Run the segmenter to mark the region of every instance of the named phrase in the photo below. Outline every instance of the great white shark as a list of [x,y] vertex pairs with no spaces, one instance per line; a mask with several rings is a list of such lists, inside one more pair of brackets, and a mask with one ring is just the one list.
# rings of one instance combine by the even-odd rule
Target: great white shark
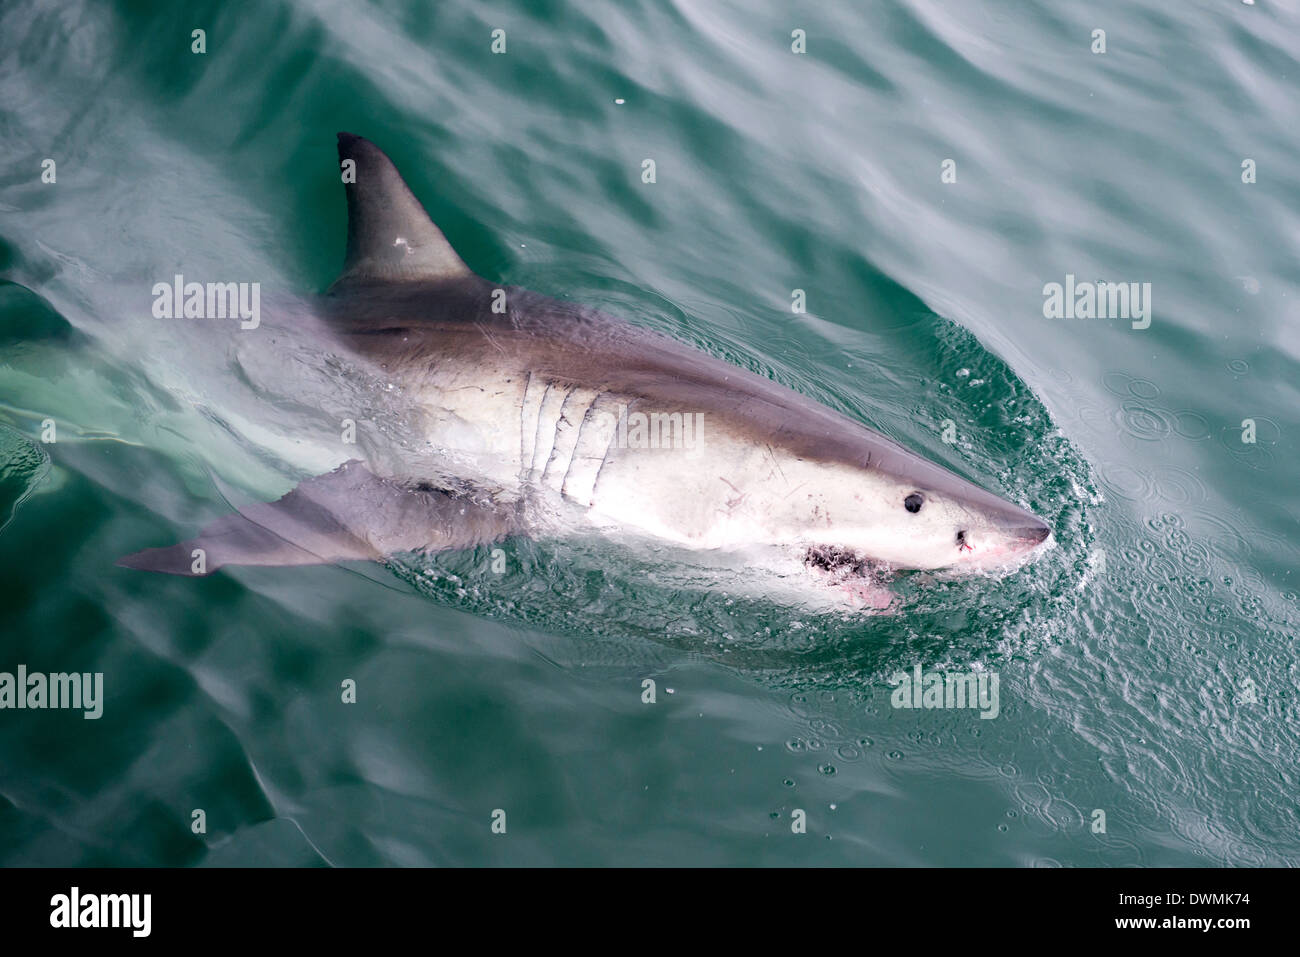
[[304,481],[276,502],[253,504],[214,521],[191,540],[126,556],[117,562],[127,567],[183,575],[207,575],[226,565],[283,566],[384,559],[395,554],[469,548],[517,536],[596,534],[724,554],[774,556],[813,578],[878,605],[880,577],[896,570],[949,569],[994,570],[1024,561],[1050,538],[1045,521],[796,391],[664,336],[583,306],[485,280],[468,269],[380,148],[362,137],[340,132],[337,145],[349,208],[345,269],[326,294],[304,306],[328,351],[335,352],[410,400],[404,414],[424,444],[401,444]]

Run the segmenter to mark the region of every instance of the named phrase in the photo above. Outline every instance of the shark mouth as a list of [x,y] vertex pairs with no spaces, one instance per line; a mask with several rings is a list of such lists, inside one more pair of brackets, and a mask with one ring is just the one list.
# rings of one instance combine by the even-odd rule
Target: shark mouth
[[838,546],[817,545],[808,547],[803,555],[803,563],[822,583],[842,592],[852,605],[869,609],[884,610],[891,606],[895,597],[889,586],[893,570],[888,564],[860,556],[852,550]]
[[861,577],[884,578],[889,577],[891,570],[887,564],[860,556],[852,550],[838,546],[817,545],[807,547],[803,559],[804,564],[809,567],[832,575],[838,578],[844,578],[852,576]]

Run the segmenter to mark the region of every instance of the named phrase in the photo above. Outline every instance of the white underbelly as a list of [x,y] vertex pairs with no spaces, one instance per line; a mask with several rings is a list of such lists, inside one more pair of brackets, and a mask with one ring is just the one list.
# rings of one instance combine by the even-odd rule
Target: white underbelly
[[437,473],[485,488],[503,501],[527,499],[539,526],[573,526],[639,534],[689,548],[713,549],[793,542],[806,535],[809,505],[801,497],[811,494],[805,462],[729,433],[706,415],[686,425],[685,435],[662,433],[660,448],[628,426],[629,398],[528,375],[503,375],[485,385],[480,371],[467,370],[463,375],[449,373],[425,392],[430,447]]
[[771,504],[785,493],[786,480],[771,450],[714,431],[696,448],[612,449],[603,466],[591,506],[591,519],[598,523],[637,528],[650,536],[692,548],[723,549],[760,544],[781,544],[798,536],[796,531]]

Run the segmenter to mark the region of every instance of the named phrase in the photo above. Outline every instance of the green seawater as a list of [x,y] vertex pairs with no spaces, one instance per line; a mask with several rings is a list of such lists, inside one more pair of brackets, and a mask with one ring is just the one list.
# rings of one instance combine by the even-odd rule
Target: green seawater
[[[0,865],[1292,865],[1300,863],[1300,652],[1297,648],[1300,480],[1300,12],[1292,2],[916,0],[865,2],[139,3],[14,0],[0,12],[0,671],[103,673],[102,718],[71,710],[0,709]],[[267,296],[320,293],[341,266],[347,220],[333,138],[345,129],[383,146],[467,263],[487,278],[585,302],[670,334],[817,398],[1049,520],[1056,547],[1005,578],[902,577],[897,614],[863,616],[787,604],[652,555],[590,554],[570,543],[508,542],[501,576],[486,549],[378,565],[226,570],[203,580],[150,575],[113,566],[119,555],[183,539],[236,503],[280,496],[303,474],[270,448],[305,429],[338,367],[300,376],[318,358],[232,327],[152,319],[150,287],[174,276],[260,282]],[[998,675],[999,711],[894,708],[890,678],[915,668]],[[1150,283],[1150,320],[1045,317],[1044,286],[1068,280]]]

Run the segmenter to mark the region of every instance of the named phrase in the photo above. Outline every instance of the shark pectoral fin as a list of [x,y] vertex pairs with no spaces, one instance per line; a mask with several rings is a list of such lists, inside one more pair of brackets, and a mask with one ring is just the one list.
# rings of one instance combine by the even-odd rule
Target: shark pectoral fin
[[120,558],[116,564],[124,567],[195,577],[207,575],[226,565],[274,566],[324,564],[347,560],[376,560],[398,552],[469,547],[503,538],[513,530],[512,513],[462,495],[438,489],[417,488],[374,476],[358,461],[350,461],[335,471],[303,482],[276,502],[252,504],[212,522],[195,539],[168,547],[149,549]]
[[415,197],[389,158],[373,142],[343,131],[338,134],[338,151],[346,192],[348,212],[347,252],[343,272],[331,287],[331,293],[354,283],[419,281],[436,282],[468,277],[473,275]]

